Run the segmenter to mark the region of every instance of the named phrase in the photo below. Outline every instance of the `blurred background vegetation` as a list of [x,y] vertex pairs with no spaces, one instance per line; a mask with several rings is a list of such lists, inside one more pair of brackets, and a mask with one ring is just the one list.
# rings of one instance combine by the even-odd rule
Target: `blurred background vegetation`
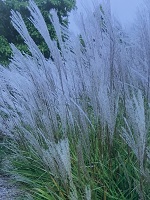
[[[18,48],[18,49],[27,53],[28,52],[28,48],[19,34],[14,28],[11,23],[11,19],[10,18],[11,14],[11,10],[15,10],[21,13],[29,32],[31,36],[38,46],[43,54],[47,59],[50,55],[50,53],[46,44],[43,39],[39,33],[35,28],[28,18],[29,18],[30,14],[28,9],[27,8],[28,4],[28,0],[6,0],[4,1],[0,0],[0,53],[0,64],[7,66],[12,53],[9,43],[11,43],[15,44]],[[54,29],[49,19],[49,11],[52,9],[56,9],[61,23],[65,23],[67,26],[68,22],[68,13],[73,9],[75,9],[76,1],[77,0],[35,0],[36,3],[41,11],[42,15],[43,15],[49,31],[50,35],[52,39],[56,39],[56,37]]]

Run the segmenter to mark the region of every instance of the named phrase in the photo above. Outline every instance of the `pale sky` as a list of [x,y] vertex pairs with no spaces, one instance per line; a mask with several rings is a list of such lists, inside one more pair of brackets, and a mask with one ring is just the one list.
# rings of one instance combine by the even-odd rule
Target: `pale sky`
[[110,0],[111,4],[112,12],[114,15],[122,24],[123,25],[131,24],[134,20],[136,16],[136,13],[141,4],[142,4],[143,0]]
[[[145,0],[110,0],[112,15],[113,15],[118,19],[124,28],[130,26],[134,20],[136,16],[138,9],[143,2]],[[76,0],[77,4],[76,4],[78,8],[78,13],[85,13],[83,6],[84,4],[84,7],[87,6],[88,10],[93,10],[93,1],[96,5],[98,1],[98,4],[102,1],[106,2],[106,0]],[[70,26],[72,30],[76,33],[78,32],[78,29],[74,21],[75,21],[74,15],[72,13],[70,16],[70,22],[71,22]]]

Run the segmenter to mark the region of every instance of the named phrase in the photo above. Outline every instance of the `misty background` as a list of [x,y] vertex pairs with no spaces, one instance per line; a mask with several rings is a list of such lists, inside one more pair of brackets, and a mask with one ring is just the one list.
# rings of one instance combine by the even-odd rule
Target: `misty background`
[[101,2],[106,2],[106,4],[110,3],[111,11],[112,16],[116,18],[124,28],[129,29],[131,25],[134,21],[138,12],[143,5],[144,1],[142,0],[115,0],[105,1],[99,0],[101,1],[95,0],[96,1],[88,0],[86,1],[86,5],[84,1],[85,0],[77,0],[76,3],[77,9],[76,11],[72,11],[70,15],[70,29],[75,33],[79,33],[78,22],[77,23],[76,18],[77,12],[80,16],[80,14],[86,17],[85,9],[86,7],[87,12],[90,12],[89,8],[92,10],[94,10],[94,6],[95,7]]

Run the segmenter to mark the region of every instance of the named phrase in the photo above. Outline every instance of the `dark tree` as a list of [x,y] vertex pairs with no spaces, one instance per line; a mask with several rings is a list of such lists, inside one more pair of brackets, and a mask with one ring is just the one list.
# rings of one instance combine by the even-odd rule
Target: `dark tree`
[[[29,20],[28,17],[29,19],[30,14],[27,8],[28,4],[28,0],[6,0],[4,1],[0,0],[0,53],[0,63],[4,64],[8,64],[8,60],[11,56],[11,50],[9,46],[9,43],[14,43],[21,51],[28,52],[27,46],[24,43],[22,39],[15,29],[13,27],[10,20],[11,12],[12,9],[20,12],[25,22],[29,32],[31,36],[39,47],[41,51],[47,59],[49,57],[50,53],[42,37],[41,36]],[[47,24],[50,35],[53,39],[57,39],[52,25],[50,22],[49,17],[49,11],[52,9],[56,9],[58,13],[60,21],[61,22],[68,24],[68,14],[71,10],[75,8],[75,6],[76,0],[35,0],[36,3],[41,11],[42,14]]]

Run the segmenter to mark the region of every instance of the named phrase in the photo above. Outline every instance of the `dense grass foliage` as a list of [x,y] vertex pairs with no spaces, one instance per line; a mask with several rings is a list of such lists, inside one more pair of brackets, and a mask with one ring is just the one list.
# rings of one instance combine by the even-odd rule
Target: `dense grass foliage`
[[[79,199],[94,200],[139,200],[150,200],[150,130],[149,126],[150,102],[149,93],[150,73],[148,54],[149,47],[146,42],[142,31],[136,27],[130,36],[126,35],[119,24],[111,18],[108,2],[98,6],[93,12],[88,10],[87,19],[79,15],[78,22],[80,29],[80,36],[76,36],[66,28],[65,24],[61,25],[55,10],[51,11],[51,21],[55,29],[58,40],[57,42],[51,39],[45,22],[38,8],[34,2],[30,1],[29,11],[31,15],[30,20],[43,38],[51,53],[51,59],[46,59],[35,42],[31,37],[20,14],[12,10],[12,23],[24,40],[31,55],[21,53],[12,43],[13,56],[8,69],[0,67],[0,101],[1,125],[0,130],[6,136],[5,147],[9,152],[7,156],[7,165],[3,164],[4,171],[9,173],[26,193],[25,199],[48,200],[75,200]],[[149,24],[145,23],[145,31],[150,29]],[[143,21],[139,21],[139,27],[145,22],[143,17]]]

